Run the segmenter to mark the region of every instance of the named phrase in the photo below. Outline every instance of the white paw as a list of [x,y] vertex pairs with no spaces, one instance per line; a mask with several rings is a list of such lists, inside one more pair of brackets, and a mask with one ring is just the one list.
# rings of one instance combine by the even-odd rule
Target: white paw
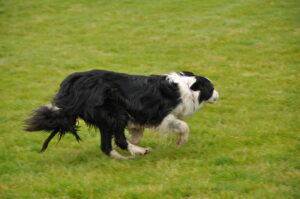
[[128,143],[128,151],[133,155],[144,155],[150,153],[152,149],[149,147],[141,147],[134,145],[130,143]]
[[176,146],[179,147],[184,143],[187,141],[188,137],[188,133],[184,133],[180,134],[178,139],[176,143]]
[[112,150],[109,155],[109,156],[117,159],[128,160],[133,158],[134,157],[130,157],[124,156],[119,153],[115,150]]

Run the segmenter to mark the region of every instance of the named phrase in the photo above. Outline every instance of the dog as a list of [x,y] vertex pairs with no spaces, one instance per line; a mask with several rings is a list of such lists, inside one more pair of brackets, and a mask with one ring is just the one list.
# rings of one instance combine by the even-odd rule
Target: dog
[[[151,147],[141,147],[137,145],[141,140],[145,128],[153,128],[163,132],[173,132],[179,136],[177,143],[178,147],[187,140],[189,133],[189,127],[183,120],[197,112],[206,103],[215,103],[220,96],[209,79],[186,71],[180,72],[173,72],[169,74],[144,76],[140,75],[132,75],[102,70],[92,70],[90,71],[73,73],[63,80],[60,86],[59,92],[55,95],[51,105],[41,106],[34,110],[31,117],[25,121],[25,131],[45,131],[50,132],[49,137],[44,141],[41,152],[45,151],[50,141],[55,135],[59,135],[59,140],[67,133],[73,134],[78,142],[81,139],[77,133],[78,127],[77,119],[81,118],[90,127],[94,127],[100,130],[101,140],[100,147],[103,153],[111,157],[122,159],[129,159],[138,155],[143,155],[147,154],[151,151]],[[112,141],[113,137],[117,146],[124,150],[130,151],[131,156],[124,156],[113,149]],[[127,141],[124,133],[125,129],[128,129],[130,137]]]

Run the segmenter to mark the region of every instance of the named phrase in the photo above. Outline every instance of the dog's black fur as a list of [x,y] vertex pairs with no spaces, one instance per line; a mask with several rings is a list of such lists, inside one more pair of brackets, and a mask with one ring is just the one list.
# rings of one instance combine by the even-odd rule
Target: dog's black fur
[[[127,149],[128,145],[123,131],[129,122],[143,126],[158,126],[162,121],[181,101],[180,91],[177,84],[166,80],[167,76],[165,75],[160,76],[156,75],[147,76],[131,75],[100,70],[93,70],[91,71],[74,73],[69,76],[61,83],[59,91],[54,98],[51,106],[41,106],[34,111],[32,117],[25,121],[26,125],[25,131],[46,131],[51,132],[50,136],[46,139],[42,147],[42,151],[46,150],[48,144],[55,135],[59,134],[60,138],[67,132],[72,133],[79,142],[80,138],[77,133],[77,119],[81,118],[89,125],[100,129],[101,135],[101,149],[105,154],[109,155],[112,150],[111,140],[114,136],[117,145],[123,149]],[[201,90],[200,102],[207,99],[212,96],[213,87],[211,83],[204,78],[196,82],[190,89]],[[182,74],[189,76],[194,74],[188,72],[183,72]]]

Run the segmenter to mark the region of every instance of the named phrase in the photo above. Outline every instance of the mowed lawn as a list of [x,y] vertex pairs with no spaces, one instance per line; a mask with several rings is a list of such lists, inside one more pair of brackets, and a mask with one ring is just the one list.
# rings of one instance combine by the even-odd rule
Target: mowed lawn
[[[135,199],[161,198],[218,199],[235,198],[248,199],[284,199],[299,198],[300,174],[299,148],[300,96],[300,3],[296,0],[163,0],[156,1],[136,0],[113,1],[62,0],[2,0],[0,4],[0,199],[76,198]],[[144,75],[159,74],[184,70],[209,77],[221,95],[218,104],[205,106],[201,111],[187,120],[191,130],[189,141],[179,149],[175,148],[176,136],[164,137],[155,132],[147,131],[141,145],[153,147],[151,154],[129,161],[116,160],[106,157],[99,149],[99,132],[88,128],[80,120],[80,134],[84,141],[78,144],[72,135],[66,135],[58,145],[55,138],[45,153],[38,153],[47,134],[38,132],[29,133],[22,130],[22,122],[35,107],[49,103],[59,87],[60,82],[71,72],[100,69]]]

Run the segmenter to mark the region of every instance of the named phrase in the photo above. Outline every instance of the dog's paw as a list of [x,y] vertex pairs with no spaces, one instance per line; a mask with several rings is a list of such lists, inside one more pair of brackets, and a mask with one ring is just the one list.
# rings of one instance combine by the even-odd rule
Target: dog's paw
[[152,149],[149,147],[141,147],[134,145],[130,143],[128,145],[128,151],[133,155],[145,155],[151,152]]
[[109,155],[111,157],[116,159],[125,160],[129,160],[134,158],[131,156],[124,156],[120,154],[115,150],[112,150]]
[[179,147],[184,143],[187,141],[188,137],[188,133],[183,133],[181,134],[180,134],[178,139],[176,143],[176,147],[178,148]]

